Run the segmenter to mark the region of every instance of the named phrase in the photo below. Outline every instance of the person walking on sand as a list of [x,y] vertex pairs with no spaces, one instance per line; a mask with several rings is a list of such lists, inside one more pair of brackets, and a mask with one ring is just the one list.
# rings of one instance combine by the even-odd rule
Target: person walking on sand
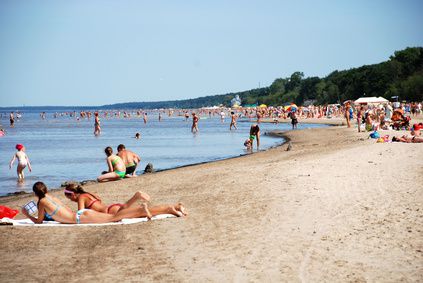
[[13,156],[9,164],[9,169],[11,169],[16,158],[18,161],[17,169],[18,181],[23,181],[25,177],[24,174],[23,170],[28,166],[29,171],[31,172],[32,168],[28,157],[25,152],[25,147],[21,144],[17,144],[16,147],[17,151]]
[[98,113],[99,112],[95,112],[94,114],[95,118],[95,124],[94,135],[97,136],[101,134],[100,119]]
[[349,128],[351,127],[350,119],[351,121],[351,116],[350,112],[353,112],[349,110],[352,110],[351,106],[349,102],[347,102],[345,107],[345,111],[344,115],[346,119],[348,129]]
[[357,120],[358,132],[361,132],[362,117],[364,109],[362,106],[358,109],[357,114],[357,118],[356,118]]
[[237,129],[236,124],[236,114],[233,112],[231,112],[231,117],[230,130],[232,130],[232,126],[236,129]]
[[195,114],[197,113],[192,113],[193,119],[192,127],[191,128],[191,132],[194,133],[198,132],[199,131],[198,127],[198,123],[199,119],[197,115]]
[[126,177],[132,177],[136,176],[135,173],[136,168],[139,163],[141,159],[137,154],[133,152],[126,149],[125,145],[121,144],[117,147],[118,154],[117,154],[123,161],[125,165],[126,169]]
[[106,159],[108,166],[108,171],[103,174],[97,178],[98,182],[104,182],[118,180],[124,178],[126,174],[126,168],[124,163],[120,157],[116,155],[113,154],[113,151],[111,147],[106,147],[104,151],[107,157]]

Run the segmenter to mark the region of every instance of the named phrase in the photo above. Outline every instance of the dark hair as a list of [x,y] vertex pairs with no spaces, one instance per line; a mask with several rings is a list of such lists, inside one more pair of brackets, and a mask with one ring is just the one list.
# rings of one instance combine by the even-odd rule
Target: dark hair
[[[68,191],[71,191],[78,194],[88,194],[94,197],[95,199],[99,199],[98,197],[90,193],[85,191],[81,185],[77,185],[72,183],[70,184],[69,184],[64,188]],[[71,194],[66,192],[65,191],[65,195]]]
[[106,155],[109,156],[113,154],[113,151],[111,147],[109,146],[104,149],[106,150],[104,150]]
[[40,182],[36,182],[33,186],[33,191],[35,194],[39,199],[37,203],[37,207],[41,199],[45,197],[45,195],[48,191],[46,185],[42,182],[38,181]]
[[126,148],[125,147],[123,144],[119,144],[117,148],[118,151],[120,151]]

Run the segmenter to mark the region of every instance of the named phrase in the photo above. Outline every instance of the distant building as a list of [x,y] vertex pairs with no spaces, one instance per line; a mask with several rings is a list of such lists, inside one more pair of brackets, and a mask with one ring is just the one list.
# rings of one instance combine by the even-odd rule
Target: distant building
[[231,107],[240,106],[241,106],[241,100],[239,96],[240,95],[236,95],[231,101]]

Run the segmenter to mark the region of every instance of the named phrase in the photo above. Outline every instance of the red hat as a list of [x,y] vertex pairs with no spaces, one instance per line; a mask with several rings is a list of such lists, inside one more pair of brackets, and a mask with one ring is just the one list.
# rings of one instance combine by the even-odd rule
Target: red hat
[[16,147],[17,150],[21,150],[24,146],[21,144],[17,144]]

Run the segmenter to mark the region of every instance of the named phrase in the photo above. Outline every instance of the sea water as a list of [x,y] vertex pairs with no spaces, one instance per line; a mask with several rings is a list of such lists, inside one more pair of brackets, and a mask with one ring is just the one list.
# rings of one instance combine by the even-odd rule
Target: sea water
[[[105,118],[100,111],[102,132],[100,136],[94,136],[94,118],[88,119],[78,119],[78,113],[75,117],[65,116],[53,117],[54,109],[46,113],[46,119],[41,119],[39,110],[35,111],[28,110],[22,113],[22,117],[16,122],[14,128],[9,127],[9,112],[2,111],[1,127],[6,130],[6,135],[0,138],[0,196],[20,191],[31,192],[33,183],[37,181],[43,181],[50,188],[58,188],[64,182],[70,180],[92,180],[99,176],[101,172],[107,170],[106,156],[104,152],[104,147],[111,146],[116,154],[116,149],[119,144],[124,144],[126,148],[138,154],[141,158],[136,173],[141,174],[147,163],[152,163],[155,170],[164,170],[187,165],[213,161],[248,154],[243,144],[249,136],[249,129],[253,122],[245,118],[238,119],[237,130],[229,130],[230,118],[226,117],[223,123],[218,115],[213,116],[200,116],[198,133],[191,133],[192,118],[186,120],[181,116],[170,116],[162,113],[162,121],[159,122],[157,112],[148,113],[148,123],[144,123],[142,118],[134,115],[130,118]],[[32,166],[32,173],[25,169],[25,180],[22,184],[17,182],[16,168],[17,160],[9,170],[9,162],[16,151],[14,146],[19,143],[24,145]],[[290,130],[291,124],[281,124],[261,123],[260,151],[283,143],[283,139],[267,136],[266,133],[273,130]],[[300,124],[298,128],[324,127],[324,125]],[[141,133],[141,139],[134,138],[136,132]]]

